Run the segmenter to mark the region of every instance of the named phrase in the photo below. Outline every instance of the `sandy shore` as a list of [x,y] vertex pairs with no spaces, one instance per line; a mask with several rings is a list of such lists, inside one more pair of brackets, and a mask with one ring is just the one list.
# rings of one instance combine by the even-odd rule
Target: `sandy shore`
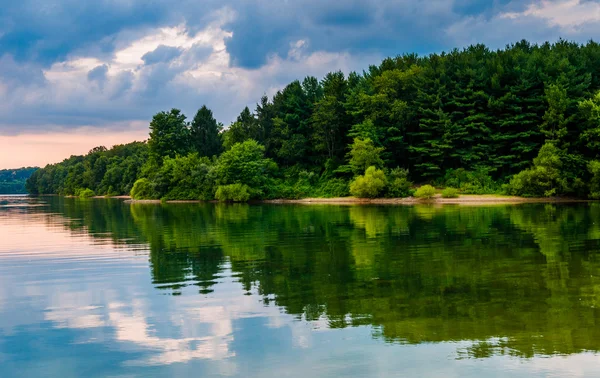
[[351,197],[331,198],[310,198],[295,200],[266,200],[261,202],[266,203],[270,203],[283,204],[287,203],[310,204],[383,204],[409,205],[422,204],[445,204],[468,205],[510,204],[531,203],[558,203],[589,202],[585,200],[570,198],[528,198],[511,196],[489,195],[461,195],[457,198],[442,198],[440,194],[429,200],[419,199],[413,197],[405,198],[385,198],[367,199]]
[[[345,205],[359,205],[363,204],[384,205],[404,205],[427,204],[436,204],[440,205],[447,204],[476,206],[481,205],[504,204],[539,203],[565,203],[588,202],[588,200],[558,197],[546,198],[527,198],[511,196],[489,195],[461,195],[457,198],[442,198],[440,194],[429,200],[419,199],[413,197],[405,198],[382,198],[370,199],[351,197],[325,198],[284,199],[253,201],[251,203],[278,204],[322,204]],[[126,199],[125,203],[146,204],[160,204],[161,200],[134,200],[127,196],[112,197]],[[167,203],[200,203],[205,201],[177,200],[165,201]]]

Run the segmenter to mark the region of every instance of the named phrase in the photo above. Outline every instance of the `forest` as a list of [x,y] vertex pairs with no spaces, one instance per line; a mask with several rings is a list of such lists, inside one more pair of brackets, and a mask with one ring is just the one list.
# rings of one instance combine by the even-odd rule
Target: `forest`
[[235,121],[226,127],[215,119],[211,110],[203,105],[190,120],[178,108],[159,112],[151,119],[149,140],[111,147],[97,147],[84,156],[74,156],[36,171],[26,183],[30,194],[53,194],[86,196],[131,194],[136,199],[247,201],[253,199],[354,196],[361,197],[404,197],[416,194],[414,188],[427,184],[465,194],[501,193],[529,197],[568,196],[582,198],[600,198],[600,44],[591,41],[583,45],[560,39],[557,43],[532,44],[524,40],[495,51],[480,45],[424,56],[408,54],[386,59],[360,73],[331,72],[320,80],[311,76],[290,83],[271,98],[263,95],[254,109],[244,108]]
[[6,169],[0,170],[0,194],[26,194],[27,192],[25,187],[26,181],[38,168],[34,167],[25,167],[17,169]]

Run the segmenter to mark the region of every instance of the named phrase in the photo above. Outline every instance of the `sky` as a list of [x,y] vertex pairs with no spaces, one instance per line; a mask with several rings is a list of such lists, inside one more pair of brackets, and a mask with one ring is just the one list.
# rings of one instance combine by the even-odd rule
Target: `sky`
[[321,77],[329,71],[361,71],[385,57],[414,52],[422,55],[482,43],[494,49],[525,39],[535,43],[565,39],[584,43],[600,34],[600,0],[293,0],[5,0],[0,8],[0,169],[55,163],[73,154],[83,154],[98,145],[109,146],[147,138],[149,120],[159,111],[180,108],[190,119],[203,104],[212,109],[217,119],[227,126],[246,105],[253,109],[263,94],[271,95],[293,80],[310,75]]

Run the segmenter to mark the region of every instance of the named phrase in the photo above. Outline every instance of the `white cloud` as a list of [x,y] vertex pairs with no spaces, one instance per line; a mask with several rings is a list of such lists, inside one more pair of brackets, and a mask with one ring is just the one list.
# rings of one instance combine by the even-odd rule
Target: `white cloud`
[[[235,16],[228,7],[212,13],[212,20],[201,29],[193,30],[184,24],[147,30],[145,34],[131,40],[131,35],[126,33],[119,34],[115,43],[119,47],[110,57],[100,54],[85,56],[83,51],[43,70],[44,84],[36,87],[16,86],[6,97],[0,110],[4,124],[0,123],[0,135],[3,129],[15,134],[42,128],[49,124],[70,129],[83,126],[107,127],[118,122],[148,122],[154,113],[174,107],[181,108],[189,118],[203,103],[210,107],[218,119],[228,125],[246,105],[253,107],[263,93],[272,94],[293,80],[312,75],[320,77],[332,70],[350,71],[362,68],[378,60],[379,56],[372,55],[357,57],[344,52],[335,53],[320,51],[311,52],[306,48],[311,42],[305,38],[291,43],[287,56],[272,55],[264,66],[255,70],[233,66],[232,59],[226,48],[226,42],[233,34],[224,27]],[[160,46],[175,48],[182,52],[167,60],[144,64],[142,56],[156,50]],[[90,71],[107,66],[101,82],[89,80]],[[9,93],[4,81],[0,78],[0,93]],[[123,43],[119,38],[129,39]]]
[[516,19],[530,16],[546,20],[552,26],[558,26],[568,32],[575,32],[578,27],[586,23],[600,21],[600,4],[592,1],[570,0],[563,0],[555,1],[541,0],[543,1],[531,3],[523,12],[513,12],[501,14],[499,17],[504,18]]

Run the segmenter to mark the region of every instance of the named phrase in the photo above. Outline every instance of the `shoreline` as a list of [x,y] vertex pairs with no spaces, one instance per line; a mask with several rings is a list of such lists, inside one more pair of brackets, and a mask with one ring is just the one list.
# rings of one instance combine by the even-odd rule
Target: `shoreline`
[[[470,206],[504,204],[509,205],[529,203],[581,203],[594,202],[596,201],[584,199],[554,197],[546,198],[542,197],[530,198],[511,196],[493,195],[461,195],[457,198],[442,198],[439,193],[432,199],[418,199],[413,197],[403,198],[377,198],[373,199],[365,198],[348,197],[326,198],[284,199],[260,200],[250,201],[247,203],[262,204],[294,204],[317,205],[412,205],[424,204],[445,205],[466,205]],[[183,200],[170,200],[166,201],[156,200],[135,200],[128,196],[117,196],[108,198],[114,198],[125,199],[125,203],[133,204],[190,203],[216,203],[219,201]],[[101,196],[91,198],[106,198]]]

